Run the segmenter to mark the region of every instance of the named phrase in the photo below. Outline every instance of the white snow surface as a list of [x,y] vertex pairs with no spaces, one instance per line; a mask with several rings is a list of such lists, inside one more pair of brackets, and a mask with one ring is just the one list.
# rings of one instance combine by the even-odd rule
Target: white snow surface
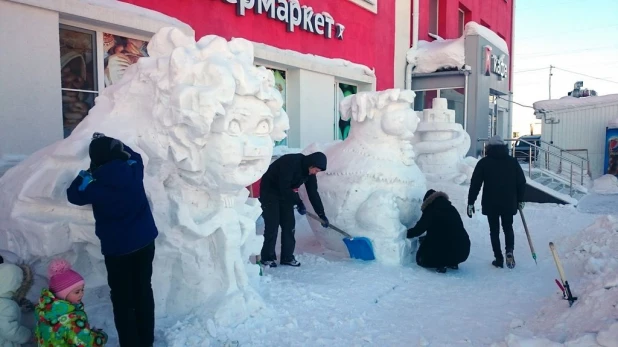
[[618,104],[618,94],[608,94],[610,95],[585,97],[577,98],[569,96],[563,97],[559,99],[545,100],[534,102],[533,106],[536,111],[553,112],[587,107],[591,107],[595,106],[599,107]]
[[364,65],[351,62],[350,61],[338,58],[329,58],[312,54],[307,54],[285,49],[283,49],[257,42],[252,42],[255,48],[276,56],[292,56],[305,61],[313,62],[328,66],[349,68],[367,76],[375,77],[375,70]]
[[612,194],[618,194],[618,178],[613,175],[604,175],[593,181],[593,186],[592,190],[594,193],[607,195]]
[[0,177],[2,177],[7,170],[16,165],[27,157],[23,155],[5,155],[1,157],[0,158]]
[[507,54],[509,51],[507,43],[494,32],[487,28],[475,22],[468,22],[465,27],[464,33],[461,37],[456,39],[438,40],[431,42],[420,40],[417,46],[408,50],[406,57],[408,63],[413,65],[413,72],[418,73],[432,73],[444,68],[454,68],[461,69],[465,64],[465,41],[466,37],[476,35],[482,36],[486,39],[498,49]]
[[94,221],[90,206],[80,208],[67,203],[66,190],[79,171],[89,166],[88,147],[93,132],[102,132],[119,139],[141,154],[145,164],[144,183],[159,231],[153,278],[158,316],[182,317],[193,311],[203,312],[223,326],[240,322],[261,309],[264,304],[251,283],[259,276],[259,268],[249,262],[250,256],[260,253],[262,237],[255,232],[255,222],[261,213],[259,201],[248,198],[247,186],[259,179],[270,164],[274,141],[283,139],[289,126],[287,114],[283,111],[281,94],[275,89],[273,72],[253,65],[253,44],[243,39],[226,40],[216,36],[205,36],[197,42],[176,28],[163,28],[148,42],[149,57],[143,58],[129,68],[121,81],[102,91],[90,113],[69,137],[37,152],[6,172],[0,179],[0,249],[7,249],[34,266],[37,273],[46,275],[46,265],[51,257],[65,257],[85,278],[91,293],[86,302],[93,304],[92,311],[102,310],[100,326],[109,326],[111,321],[105,269],[98,240],[94,233]]
[[[344,140],[322,145],[314,144],[306,148],[303,153],[323,152],[328,158],[327,171],[318,174],[318,189],[329,221],[342,228],[352,236],[364,236],[371,239],[378,262],[390,264],[405,264],[411,260],[412,243],[405,238],[406,230],[417,222],[420,217],[419,208],[426,190],[425,177],[413,160],[414,154],[411,142],[419,120],[417,114],[411,107],[415,93],[409,90],[392,89],[378,92],[363,92],[344,98],[339,105],[343,120],[351,120],[350,135]],[[344,250],[340,235],[330,230],[322,228],[319,222],[311,221],[312,226],[319,240],[329,249]],[[304,200],[308,201],[304,186],[299,191]],[[306,203],[308,210],[313,211],[311,204]]]
[[175,18],[156,11],[121,1],[115,0],[79,0],[80,2],[92,5],[116,9],[125,13],[130,13],[136,16],[159,21],[173,26],[178,28],[182,28],[192,32],[194,31],[189,25]]

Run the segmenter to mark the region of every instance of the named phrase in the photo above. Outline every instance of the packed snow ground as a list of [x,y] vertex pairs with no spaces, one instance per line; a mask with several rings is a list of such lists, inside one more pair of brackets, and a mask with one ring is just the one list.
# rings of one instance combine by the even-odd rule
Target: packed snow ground
[[[269,307],[236,328],[217,328],[210,322],[197,316],[188,317],[180,321],[161,321],[158,346],[262,346],[266,345],[289,346],[486,346],[506,340],[512,346],[550,346],[548,340],[526,340],[533,336],[548,337],[560,342],[582,335],[588,331],[569,326],[590,314],[590,308],[582,300],[572,308],[562,299],[554,280],[558,275],[548,247],[549,241],[554,241],[561,255],[581,246],[579,233],[594,223],[599,216],[585,213],[572,206],[529,204],[524,211],[536,247],[538,267],[531,257],[521,220],[517,215],[515,223],[517,268],[513,270],[496,269],[491,266],[492,255],[486,219],[478,212],[472,220],[464,216],[464,222],[471,237],[472,247],[470,258],[456,271],[440,274],[412,265],[408,267],[394,267],[350,260],[343,256],[326,251],[316,242],[305,217],[297,216],[297,258],[303,263],[300,268],[281,267],[268,269],[257,287]],[[581,266],[573,266],[584,261],[570,258],[562,261],[576,296],[595,283]],[[609,323],[618,319],[615,303],[601,301],[610,309],[605,311]],[[578,310],[583,317],[572,317],[567,325],[561,325],[559,320]],[[599,336],[611,339],[616,336],[611,331]],[[534,329],[538,322],[545,322],[543,330]],[[618,287],[613,289],[614,298],[618,298]],[[574,346],[597,346],[589,343]],[[558,333],[567,329],[571,334]]]

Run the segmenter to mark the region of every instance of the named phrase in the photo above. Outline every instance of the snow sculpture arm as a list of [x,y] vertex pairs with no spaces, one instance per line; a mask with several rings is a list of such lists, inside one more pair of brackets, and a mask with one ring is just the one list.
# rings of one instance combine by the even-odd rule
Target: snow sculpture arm
[[484,160],[480,160],[475,168],[471,179],[468,197],[468,205],[473,205],[477,198],[483,183],[483,166]]
[[431,219],[432,219],[429,213],[425,212],[421,215],[421,219],[417,222],[415,226],[407,231],[407,238],[413,238],[417,237],[421,235],[428,230],[429,227],[431,223]]
[[318,192],[318,188],[317,179],[315,175],[311,175],[305,183],[305,186],[309,199],[314,210],[320,217],[325,216],[325,213],[322,201]]
[[14,301],[2,298],[4,299],[0,299],[0,338],[19,344],[25,344],[30,339],[31,333],[29,329],[19,323],[20,313],[20,308]]

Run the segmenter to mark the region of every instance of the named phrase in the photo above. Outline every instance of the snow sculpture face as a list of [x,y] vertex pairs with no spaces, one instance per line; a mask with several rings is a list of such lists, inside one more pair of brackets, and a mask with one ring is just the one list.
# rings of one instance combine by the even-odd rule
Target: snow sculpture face
[[95,106],[69,137],[37,152],[7,172],[0,180],[0,249],[9,249],[25,260],[41,259],[34,265],[37,273],[46,273],[46,261],[60,256],[70,261],[99,298],[108,298],[105,268],[90,206],[80,208],[67,203],[66,190],[77,173],[89,166],[88,147],[93,132],[100,132],[119,139],[141,155],[145,163],[144,184],[158,229],[157,248],[154,264],[153,283],[158,315],[185,315],[196,309],[223,324],[237,324],[261,308],[261,300],[251,285],[250,276],[258,277],[259,267],[249,263],[249,257],[260,252],[262,238],[255,233],[255,223],[261,212],[258,200],[249,198],[245,187],[259,179],[269,165],[274,142],[283,139],[290,122],[282,107],[282,97],[276,89],[272,72],[253,65],[253,44],[240,38],[228,41],[220,37],[207,36],[197,41],[174,28],[162,28],[149,42],[148,55],[127,69],[122,79],[101,92]]
[[[320,195],[324,204],[327,216],[332,223],[354,236],[366,236],[372,240],[377,260],[389,264],[400,264],[410,261],[411,243],[405,239],[405,231],[416,223],[420,217],[421,200],[426,191],[424,176],[414,162],[413,139],[419,120],[411,105],[415,96],[414,92],[394,89],[378,92],[365,92],[347,97],[341,103],[342,119],[352,121],[349,137],[344,140],[322,146],[315,144],[304,150],[305,155],[320,150],[328,157],[328,170],[317,175]],[[328,248],[346,252],[340,237],[310,220],[311,227],[322,243]],[[299,192],[309,207],[305,190],[302,186]]]
[[272,140],[270,135],[274,126],[274,117],[269,107],[263,102],[253,96],[237,96],[231,104],[226,107],[225,116],[218,117],[213,123],[211,133],[207,142],[206,161],[211,164],[206,167],[208,173],[220,186],[238,190],[257,181],[269,166],[272,154]]

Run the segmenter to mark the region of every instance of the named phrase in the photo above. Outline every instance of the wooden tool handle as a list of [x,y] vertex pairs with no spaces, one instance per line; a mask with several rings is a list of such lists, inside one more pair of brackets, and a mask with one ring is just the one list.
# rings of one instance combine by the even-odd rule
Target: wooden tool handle
[[553,242],[550,242],[549,245],[551,252],[559,272],[560,277],[563,284],[566,282],[566,279],[562,265],[554,245]]

